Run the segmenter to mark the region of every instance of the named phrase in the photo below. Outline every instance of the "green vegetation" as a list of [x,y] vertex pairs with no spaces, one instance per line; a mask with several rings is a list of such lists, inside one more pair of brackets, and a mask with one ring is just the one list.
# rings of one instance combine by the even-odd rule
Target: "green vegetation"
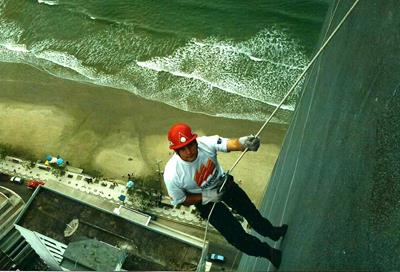
[[9,154],[10,154],[11,146],[11,145],[0,144],[0,158],[3,159]]
[[134,188],[128,190],[128,194],[133,204],[136,208],[140,210],[145,211],[149,208],[159,206],[161,199],[161,190],[160,177],[157,175],[150,175],[143,177],[133,177],[132,179],[135,184]]
[[144,188],[152,190],[161,190],[161,187],[160,178],[158,175],[154,174],[155,175],[150,175],[142,177],[132,177],[132,179],[135,183],[135,187],[138,188]]
[[52,164],[50,165],[52,174],[56,176],[56,177],[60,177],[65,175],[65,164],[64,164],[60,166],[57,164]]
[[33,168],[35,165],[35,163],[31,161],[29,161],[25,160],[21,163],[23,167],[29,170]]
[[145,211],[149,209],[150,207],[154,207],[159,206],[160,198],[156,193],[154,196],[154,194],[145,190],[139,189],[133,189],[128,193],[131,197],[132,202],[135,207],[140,210]]
[[103,174],[98,170],[87,168],[89,169],[85,168],[84,173],[94,178],[102,178],[103,176]]
[[25,160],[31,161],[35,161],[37,160],[37,156],[35,156],[32,152],[32,151],[25,149],[25,148],[13,146],[9,144],[6,144],[0,143],[0,158],[3,159],[7,156],[13,156],[18,157]]

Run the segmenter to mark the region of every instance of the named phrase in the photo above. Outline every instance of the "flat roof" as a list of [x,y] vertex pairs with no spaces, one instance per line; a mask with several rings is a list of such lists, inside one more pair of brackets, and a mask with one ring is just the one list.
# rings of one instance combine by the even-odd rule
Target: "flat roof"
[[124,262],[126,255],[124,251],[100,241],[93,239],[85,239],[80,241],[72,242],[69,244],[63,255],[63,259],[61,263],[61,266],[70,270],[77,270],[114,271],[118,266]]
[[[126,251],[127,257],[122,268],[128,270],[195,270],[202,254],[202,248],[133,222],[107,211],[45,187],[41,186],[36,190],[17,220],[16,224],[49,237],[67,245],[72,242],[84,239],[96,239]],[[74,219],[79,219],[79,228],[70,236],[65,238],[64,233],[66,225]]]

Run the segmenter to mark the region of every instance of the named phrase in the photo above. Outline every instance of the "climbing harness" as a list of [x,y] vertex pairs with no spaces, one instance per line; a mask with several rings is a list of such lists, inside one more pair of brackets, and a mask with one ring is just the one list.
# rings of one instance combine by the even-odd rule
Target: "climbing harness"
[[[259,130],[255,135],[255,137],[258,137],[264,129],[289,96],[291,95],[295,88],[314,63],[340,28],[357,5],[360,0],[356,0],[333,31],[317,52],[303,71],[299,76],[295,82],[281,101],[276,107],[275,109],[264,123]],[[202,250],[204,253],[206,241],[208,231],[209,221],[213,212],[216,203],[214,203],[209,213],[206,224],[203,242]],[[225,174],[226,176],[231,173],[246,153],[247,153],[248,149],[247,147],[240,155],[229,170]],[[224,187],[227,179],[224,179],[224,181],[218,190],[221,191]],[[201,258],[200,263],[203,262]],[[203,253],[201,257],[203,259]]]

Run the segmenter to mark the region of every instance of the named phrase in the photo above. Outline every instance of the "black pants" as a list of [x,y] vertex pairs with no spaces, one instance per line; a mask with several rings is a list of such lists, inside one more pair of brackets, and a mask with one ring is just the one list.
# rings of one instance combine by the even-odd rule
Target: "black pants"
[[[225,238],[227,241],[241,251],[249,255],[260,257],[265,257],[269,259],[270,255],[271,247],[266,243],[253,236],[246,233],[242,226],[229,210],[221,201],[216,204],[209,221]],[[260,234],[264,236],[268,236],[273,235],[275,229],[268,219],[264,218],[260,213],[244,191],[235,183],[232,176],[229,176],[224,187],[225,191],[222,199],[225,204],[230,207],[245,218],[252,228]],[[212,207],[214,203],[210,202],[205,205],[199,204],[195,205],[199,212],[202,218],[207,219]]]

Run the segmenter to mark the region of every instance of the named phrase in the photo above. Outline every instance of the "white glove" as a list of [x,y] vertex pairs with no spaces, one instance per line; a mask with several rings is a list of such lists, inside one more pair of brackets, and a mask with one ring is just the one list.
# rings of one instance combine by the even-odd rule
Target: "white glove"
[[251,151],[257,151],[260,145],[260,138],[258,137],[252,136],[254,135],[248,135],[250,136],[246,136],[239,138],[239,140],[240,144],[244,146],[246,148]]
[[210,202],[217,202],[221,201],[222,197],[224,192],[218,192],[218,188],[214,188],[216,189],[212,189],[204,190],[202,192],[202,204],[204,205]]

